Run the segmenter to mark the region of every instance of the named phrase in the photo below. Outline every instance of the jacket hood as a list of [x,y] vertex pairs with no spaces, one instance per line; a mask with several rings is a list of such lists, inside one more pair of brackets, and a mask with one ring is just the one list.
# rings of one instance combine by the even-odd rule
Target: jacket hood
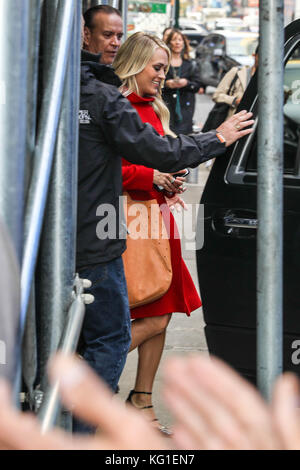
[[82,49],[81,52],[81,62],[91,62],[100,63],[101,55],[101,53],[97,54],[92,53],[84,49]]
[[98,80],[105,83],[118,87],[121,85],[121,81],[114,71],[110,66],[104,65],[99,63],[100,58],[102,54],[93,54],[87,51],[83,50],[81,52],[81,86],[85,86],[89,84],[91,78],[94,77]]

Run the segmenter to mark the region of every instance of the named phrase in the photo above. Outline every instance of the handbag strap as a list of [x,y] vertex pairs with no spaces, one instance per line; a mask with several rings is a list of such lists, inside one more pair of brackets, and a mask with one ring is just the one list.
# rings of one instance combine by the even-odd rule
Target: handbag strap
[[231,83],[228,91],[228,95],[230,95],[233,87],[238,77],[238,71],[237,71]]

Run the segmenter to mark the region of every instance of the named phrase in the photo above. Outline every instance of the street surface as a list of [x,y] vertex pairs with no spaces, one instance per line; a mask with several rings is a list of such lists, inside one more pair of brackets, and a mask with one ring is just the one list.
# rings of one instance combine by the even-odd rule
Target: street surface
[[[161,397],[162,376],[163,362],[170,356],[176,354],[182,355],[199,352],[207,355],[207,347],[203,329],[204,323],[202,313],[201,308],[191,313],[190,318],[181,313],[174,313],[168,328],[165,347],[160,367],[154,384],[153,401],[157,416],[162,425],[172,425],[172,417],[166,408]],[[137,351],[135,350],[128,355],[127,362],[119,383],[120,389],[119,398],[125,401],[129,392],[134,385],[137,363]],[[183,197],[186,203],[199,203],[203,188],[209,173],[209,168],[203,164],[199,166],[197,184],[187,184],[188,188]],[[197,104],[194,119],[196,125],[203,124],[212,105],[210,97],[205,95],[197,95]],[[186,243],[182,239],[183,256],[197,289],[199,290],[195,256],[195,252],[190,250],[186,250]],[[174,214],[176,219],[181,215]],[[190,213],[188,217],[193,217]]]

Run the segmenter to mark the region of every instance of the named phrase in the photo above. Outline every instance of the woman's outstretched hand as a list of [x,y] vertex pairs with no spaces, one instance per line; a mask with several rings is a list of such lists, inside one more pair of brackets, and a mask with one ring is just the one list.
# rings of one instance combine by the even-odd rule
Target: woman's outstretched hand
[[165,199],[167,203],[170,210],[173,211],[175,208],[177,212],[179,212],[183,209],[182,208],[185,210],[188,210],[186,204],[185,206],[185,202],[176,194],[175,195],[169,198],[170,197],[165,197]]

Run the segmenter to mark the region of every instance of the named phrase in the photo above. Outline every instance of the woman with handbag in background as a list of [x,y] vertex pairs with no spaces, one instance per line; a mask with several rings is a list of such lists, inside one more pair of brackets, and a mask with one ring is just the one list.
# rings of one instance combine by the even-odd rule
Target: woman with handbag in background
[[213,95],[212,99],[216,103],[210,112],[202,129],[202,132],[207,132],[218,127],[223,122],[235,113],[239,105],[247,87],[258,66],[258,46],[254,54],[253,52],[254,62],[252,67],[245,66],[241,67],[237,66],[233,67],[228,71],[220,82]]
[[166,77],[165,86],[163,92],[163,98],[167,105],[170,112],[170,128],[176,135],[181,134],[188,134],[193,132],[193,117],[195,109],[195,97],[202,85],[199,76],[199,70],[195,61],[189,59],[189,44],[187,38],[178,29],[173,29],[167,37],[166,43],[171,51],[171,62],[169,70]]
[[[159,365],[165,342],[166,330],[173,312],[182,312],[189,316],[191,312],[201,306],[201,301],[185,264],[182,258],[180,241],[174,219],[168,207],[183,203],[178,195],[182,190],[181,188],[184,178],[177,177],[138,165],[134,165],[123,159],[123,189],[128,191],[130,196],[137,201],[143,201],[156,200],[157,204],[163,208],[163,217],[170,222],[168,230],[172,269],[172,277],[170,287],[162,297],[150,303],[131,309],[132,324],[132,340],[130,351],[138,347],[138,366],[134,389],[130,392],[127,402],[141,410],[146,416],[160,431],[168,433],[167,429],[160,425],[154,413],[151,396],[155,376]],[[155,36],[139,32],[130,36],[120,48],[114,62],[114,69],[122,81],[121,91],[127,98],[140,115],[142,121],[151,124],[161,136],[167,134],[174,135],[169,127],[169,113],[161,97],[161,92],[170,61],[170,52],[165,43]]]

